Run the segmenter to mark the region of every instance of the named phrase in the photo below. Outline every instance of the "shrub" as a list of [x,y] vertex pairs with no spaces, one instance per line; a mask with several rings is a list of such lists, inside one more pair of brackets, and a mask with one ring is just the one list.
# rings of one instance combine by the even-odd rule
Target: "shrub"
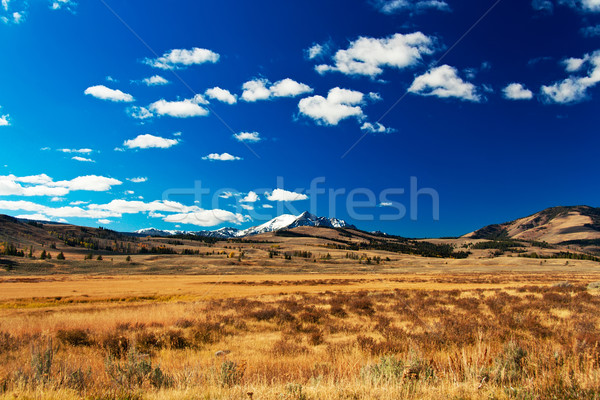
[[181,330],[170,330],[165,333],[163,337],[163,341],[166,347],[172,349],[184,349],[190,346],[188,341]]
[[343,318],[347,317],[347,313],[341,304],[332,304],[330,310],[330,314],[337,317],[342,318]]
[[321,344],[325,341],[324,340],[322,332],[318,331],[316,332],[311,333],[308,340],[311,345],[316,346]]
[[155,333],[146,331],[141,331],[136,336],[136,347],[138,351],[149,354],[153,352],[153,351],[162,347],[162,343],[156,335]]
[[226,387],[231,387],[240,384],[244,374],[245,370],[245,363],[239,364],[233,361],[223,361],[220,367],[219,376],[219,381],[221,386]]
[[398,381],[402,379],[404,372],[404,365],[403,361],[398,359],[395,356],[391,355],[389,356],[385,356],[380,359],[378,363],[368,365],[362,368],[361,373],[364,379],[369,380],[375,383],[380,383]]
[[127,353],[129,348],[129,342],[126,336],[116,333],[110,333],[101,340],[101,347],[106,350],[109,356],[120,358],[124,357]]
[[323,318],[323,313],[319,310],[314,307],[310,307],[305,310],[305,311],[301,313],[299,317],[301,321],[308,323],[312,323],[316,324],[320,323],[322,318]]
[[181,328],[189,328],[193,326],[194,325],[193,321],[186,319],[178,319],[174,324],[176,327]]
[[354,312],[360,315],[367,315],[369,316],[374,314],[375,312],[372,301],[366,297],[362,297],[354,300],[350,303],[350,309]]
[[381,383],[405,380],[422,380],[431,378],[434,375],[433,368],[415,352],[411,351],[408,361],[399,360],[393,355],[383,356],[378,363],[368,365],[361,370],[362,377],[377,383]]
[[308,399],[307,395],[303,391],[303,386],[300,384],[292,383],[288,383],[285,387],[285,392],[281,396],[282,399],[287,400],[306,400]]
[[123,362],[119,362],[109,356],[106,361],[106,371],[111,380],[118,385],[124,388],[130,389],[141,386],[147,383],[156,388],[169,387],[172,383],[172,378],[167,375],[158,367],[153,368],[151,362],[147,356],[143,356],[134,349],[136,348],[131,348],[127,355],[127,359]]
[[212,323],[207,321],[197,322],[191,333],[193,344],[197,346],[202,346],[206,344],[215,343],[219,341],[224,335],[224,331],[221,325],[217,323]]
[[309,349],[299,344],[282,339],[274,343],[271,351],[276,355],[282,355],[280,356],[290,355],[294,356],[307,353],[309,352]]
[[92,376],[92,372],[90,367],[84,373],[81,368],[77,369],[67,374],[65,381],[66,386],[70,388],[74,389],[82,393],[88,386],[88,382]]
[[527,355],[527,351],[514,342],[509,342],[504,348],[502,353],[498,355],[494,361],[494,376],[496,381],[500,383],[512,383],[521,380],[523,376],[524,365]]
[[277,316],[277,312],[278,311],[273,308],[267,308],[269,309],[265,309],[250,313],[250,316],[258,321],[267,321],[272,319],[276,317]]
[[1,353],[13,350],[17,348],[17,343],[18,345],[19,340],[11,335],[10,333],[4,332],[0,332],[0,353]]
[[45,349],[42,351],[41,346],[37,346],[33,345],[31,352],[31,366],[34,379],[39,382],[45,382],[49,380],[54,358],[54,351],[51,339],[49,339]]
[[64,344],[74,346],[90,346],[92,343],[88,332],[84,330],[80,329],[74,329],[70,330],[59,330],[55,336]]

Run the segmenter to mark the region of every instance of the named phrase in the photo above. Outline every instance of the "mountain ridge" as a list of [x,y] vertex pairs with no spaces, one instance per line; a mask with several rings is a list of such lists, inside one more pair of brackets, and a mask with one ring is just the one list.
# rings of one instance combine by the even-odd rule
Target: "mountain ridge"
[[215,230],[188,231],[172,230],[162,230],[154,228],[145,228],[132,232],[137,235],[166,237],[186,234],[216,238],[226,239],[231,238],[238,238],[272,232],[304,226],[335,228],[355,228],[355,226],[350,224],[343,220],[335,218],[319,217],[306,211],[297,216],[290,214],[283,214],[272,219],[260,225],[241,230],[233,227],[225,227]]

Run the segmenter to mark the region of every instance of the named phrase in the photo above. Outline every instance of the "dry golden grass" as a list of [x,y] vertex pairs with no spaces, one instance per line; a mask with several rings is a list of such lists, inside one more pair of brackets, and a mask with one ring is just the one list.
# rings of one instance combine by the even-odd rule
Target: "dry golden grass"
[[586,288],[589,282],[600,281],[600,275],[587,273],[559,274],[490,273],[486,274],[378,274],[189,276],[46,276],[2,278],[0,296],[0,399],[28,398],[37,399],[248,399],[251,391],[254,399],[426,399],[455,398],[576,399],[600,397],[600,292]]

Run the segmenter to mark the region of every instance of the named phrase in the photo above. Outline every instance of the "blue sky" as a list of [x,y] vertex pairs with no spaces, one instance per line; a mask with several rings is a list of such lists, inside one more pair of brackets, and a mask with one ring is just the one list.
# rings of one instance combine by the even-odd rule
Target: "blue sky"
[[[306,211],[347,220],[364,229],[417,237],[458,236],[487,224],[518,218],[550,206],[583,204],[599,206],[600,183],[597,166],[600,63],[600,0],[469,1],[393,0],[274,2],[125,1],[3,0],[0,4],[0,138],[0,212],[125,231],[148,227],[191,230],[254,226],[280,213]],[[439,219],[434,216],[432,195],[418,196],[418,210],[410,203],[411,176],[420,189],[434,189],[439,197]],[[364,201],[363,208],[349,209],[351,201]],[[307,191],[318,178],[321,192]]]

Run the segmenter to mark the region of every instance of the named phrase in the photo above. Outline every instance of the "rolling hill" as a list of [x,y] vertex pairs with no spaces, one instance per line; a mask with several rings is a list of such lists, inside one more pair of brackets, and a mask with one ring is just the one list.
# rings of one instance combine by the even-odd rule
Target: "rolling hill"
[[563,206],[549,208],[526,217],[500,224],[490,225],[463,236],[464,238],[496,240],[507,239],[529,241],[546,242],[552,244],[570,244],[589,245],[600,244],[600,209],[587,206]]

